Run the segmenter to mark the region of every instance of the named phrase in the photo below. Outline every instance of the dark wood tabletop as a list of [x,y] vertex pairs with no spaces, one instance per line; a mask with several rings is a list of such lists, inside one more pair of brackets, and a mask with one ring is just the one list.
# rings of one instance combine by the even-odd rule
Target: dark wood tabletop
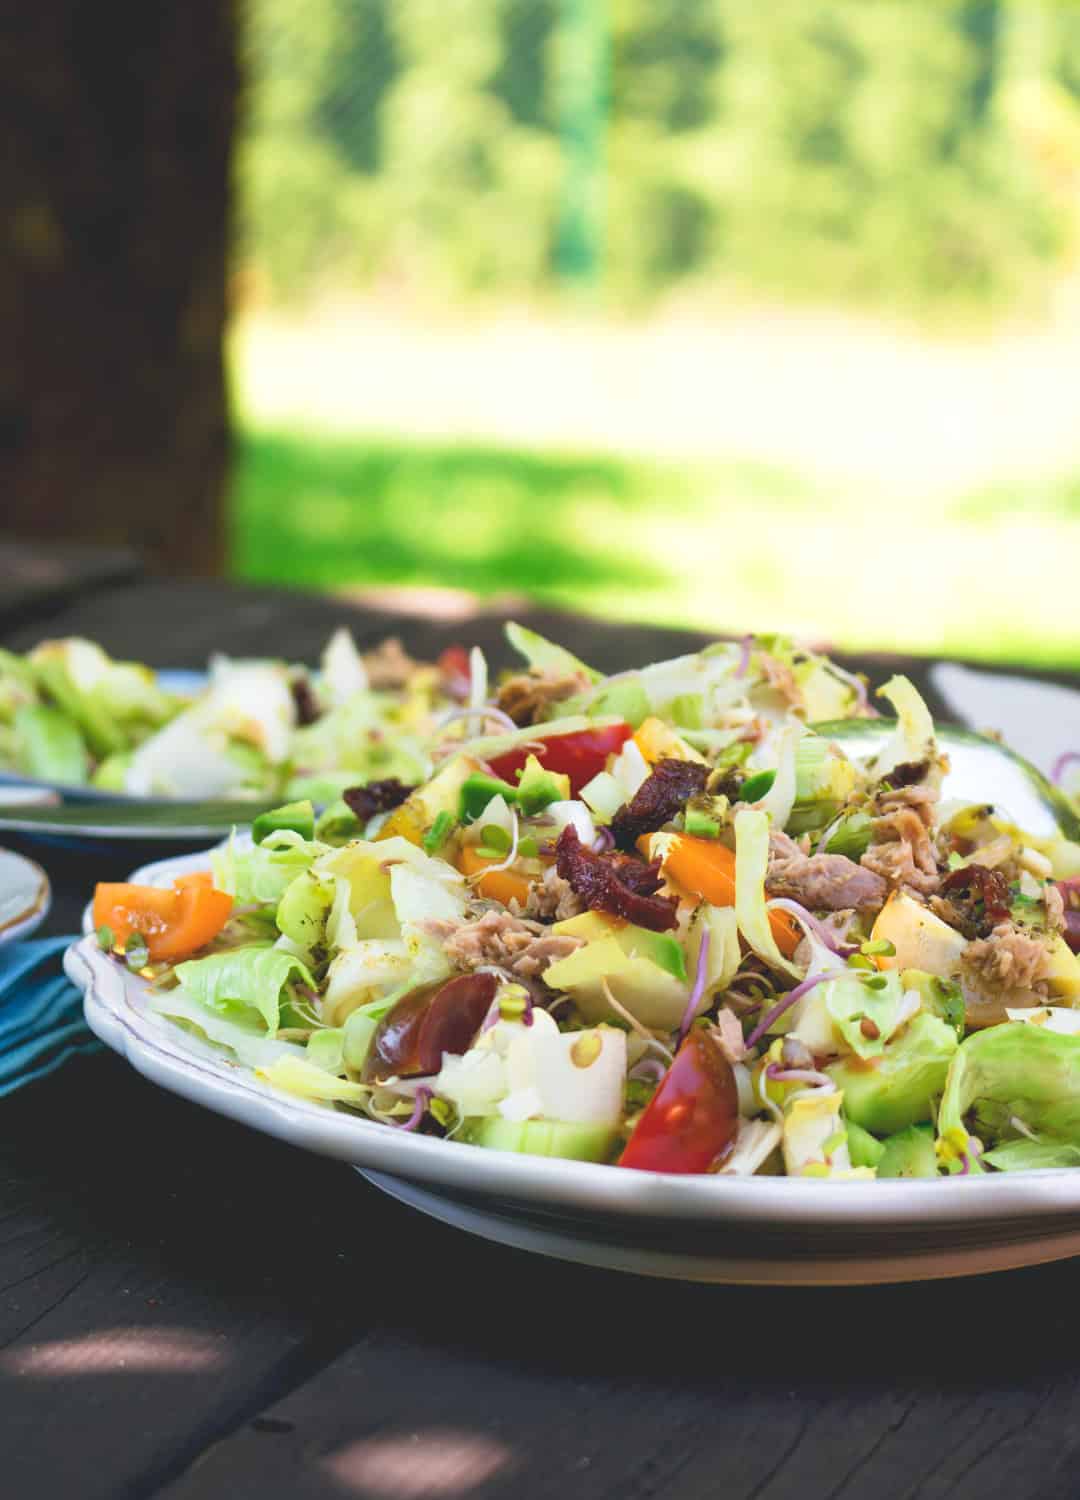
[[[660,1281],[595,1270],[508,1250],[434,1223],[387,1198],[347,1167],[284,1146],[154,1088],[111,1052],[79,1060],[0,1103],[0,1496],[115,1500],[336,1496],[531,1500],[663,1496],[667,1500],[1048,1500],[1080,1494],[1080,1268],[1073,1262],[958,1281],[854,1289],[751,1289]],[[21,649],[42,636],[79,632],[155,665],[200,665],[213,648],[313,660],[332,626],[349,622],[363,644],[396,630],[413,652],[426,655],[465,633],[505,661],[497,618],[447,626],[354,609],[338,601],[212,584],[144,582],[111,565],[35,594],[32,617],[0,602],[0,642]],[[671,653],[701,637],[530,614],[528,618],[606,669]],[[57,898],[47,932],[72,931],[94,879],[122,876],[135,859],[46,852]]]

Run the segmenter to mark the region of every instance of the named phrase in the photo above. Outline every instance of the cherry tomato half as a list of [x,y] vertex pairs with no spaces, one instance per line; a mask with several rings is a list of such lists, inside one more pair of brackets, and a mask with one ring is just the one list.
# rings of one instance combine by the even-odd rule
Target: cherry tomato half
[[566,774],[570,777],[571,796],[576,797],[584,786],[605,768],[609,754],[618,753],[633,731],[627,723],[609,725],[545,737],[540,731],[528,748],[516,748],[489,760],[489,765],[495,775],[512,784],[516,783],[516,772],[524,767],[530,753],[534,755],[543,767],[557,774]]
[[733,1070],[715,1042],[701,1029],[693,1029],[685,1038],[671,1067],[637,1123],[618,1165],[646,1170],[676,1173],[704,1173],[734,1139],[738,1123],[738,1092]]

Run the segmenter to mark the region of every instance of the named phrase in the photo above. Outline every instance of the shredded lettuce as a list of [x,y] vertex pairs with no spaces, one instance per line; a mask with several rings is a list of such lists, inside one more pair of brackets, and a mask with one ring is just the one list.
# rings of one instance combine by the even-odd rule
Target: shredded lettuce
[[265,1066],[282,1056],[301,1056],[304,1050],[299,1044],[268,1037],[263,1017],[251,1007],[238,1007],[226,1014],[211,1011],[191,998],[185,990],[179,987],[165,991],[149,990],[147,1001],[149,1009],[216,1046],[228,1048],[241,1064],[255,1068]]
[[936,737],[932,718],[925,703],[909,679],[896,674],[878,690],[878,695],[889,701],[897,713],[897,727],[878,755],[871,761],[868,769],[875,778],[884,778],[899,765],[935,760],[937,756]]
[[330,708],[335,708],[369,689],[369,680],[366,668],[351,633],[344,627],[340,627],[332,634],[322,654],[319,684],[320,694]]
[[701,1006],[703,1010],[716,992],[727,988],[733,981],[742,957],[739,940],[737,915],[732,907],[718,907],[703,901],[696,910],[691,921],[687,941],[687,970],[690,975],[696,976],[701,946],[705,933],[709,933],[709,946]]
[[797,796],[797,760],[800,742],[805,732],[799,724],[793,724],[785,727],[780,733],[776,744],[777,762],[775,777],[770,788],[755,806],[755,810],[768,816],[773,826],[780,831],[784,828],[791,814]]
[[345,1067],[344,1056],[344,1028],[329,1028],[314,1031],[308,1040],[305,1053],[306,1060],[328,1072],[337,1075],[343,1073]]
[[524,658],[530,667],[538,670],[571,674],[581,673],[594,683],[601,682],[601,674],[588,666],[566,649],[549,641],[537,633],[514,622],[508,622],[505,628],[505,635],[510,645]]
[[749,946],[773,968],[779,969],[797,979],[802,979],[802,970],[781,954],[773,935],[767,910],[764,885],[768,864],[770,828],[768,814],[758,809],[741,809],[736,815],[734,822],[736,844],[736,893],[735,908],[739,929]]
[[330,851],[319,841],[306,841],[282,831],[272,835],[258,846],[237,838],[234,832],[227,845],[212,852],[210,857],[216,886],[232,895],[238,905],[258,904],[278,904],[288,887],[297,876],[310,868],[316,859]]
[[958,1047],[950,1066],[938,1118],[938,1153],[947,1164],[967,1151],[966,1117],[974,1110],[980,1136],[996,1141],[1015,1132],[1010,1122],[1018,1117],[1026,1127],[1052,1142],[1080,1145],[1080,1037],[1051,1031],[1046,1026],[1009,1022],[973,1033]]
[[[919,1009],[920,1001],[917,992],[906,992],[898,971],[892,970],[865,981],[856,977],[839,979],[820,986],[826,991],[825,1004],[834,1024],[850,1050],[865,1059],[879,1056],[888,1040]],[[872,1024],[864,1029],[864,1020]]]
[[252,1020],[252,1012],[262,1017],[268,1037],[275,1036],[279,1026],[282,1008],[288,1001],[288,987],[296,981],[314,989],[315,981],[307,966],[297,957],[269,943],[255,943],[180,964],[174,973],[185,992],[206,1009],[231,1019]]
[[338,1102],[361,1107],[371,1096],[370,1086],[334,1076],[323,1068],[301,1057],[287,1056],[277,1060],[259,1070],[259,1076],[276,1088],[313,1102],[326,1103]]
[[331,775],[338,795],[345,786],[395,776],[405,783],[424,782],[431,774],[431,761],[422,741],[399,725],[390,733],[387,727],[388,702],[385,695],[369,692],[355,694],[312,723],[296,730],[292,735],[291,756],[293,763],[304,768],[303,785]]
[[1055,1168],[1075,1168],[1080,1166],[1080,1146],[1061,1141],[1033,1140],[1021,1138],[1002,1143],[984,1154],[982,1160],[1001,1171],[1032,1170]]

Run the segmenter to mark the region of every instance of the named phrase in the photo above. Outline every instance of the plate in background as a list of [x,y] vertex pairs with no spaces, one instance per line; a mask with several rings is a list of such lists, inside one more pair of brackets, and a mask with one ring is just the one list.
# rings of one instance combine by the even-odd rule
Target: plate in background
[[51,902],[51,890],[48,878],[39,865],[21,855],[0,847],[0,944],[27,937],[37,928],[47,915]]
[[[147,799],[128,794],[77,783],[60,782],[30,777],[16,772],[0,771],[0,805],[5,805],[14,799],[12,794],[20,789],[27,788],[59,794],[70,803],[129,803],[137,805]],[[163,669],[155,673],[156,680],[165,691],[184,696],[195,696],[207,683],[207,674],[201,671],[174,669]]]

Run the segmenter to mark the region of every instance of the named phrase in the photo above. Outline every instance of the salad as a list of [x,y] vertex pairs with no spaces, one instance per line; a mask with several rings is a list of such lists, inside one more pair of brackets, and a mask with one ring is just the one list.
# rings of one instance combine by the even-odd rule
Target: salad
[[942,800],[946,764],[929,711],[908,679],[894,676],[879,692],[895,716],[872,756],[848,755],[819,721],[872,713],[863,683],[782,638],[758,638],[603,678],[558,646],[510,626],[528,665],[490,690],[482,662],[471,671],[470,703],[432,739],[433,775],[416,784],[381,776],[317,815],[306,798],[281,807],[210,855],[210,868],[164,889],[99,885],[93,906],[99,944],[147,978],[151,1008],[220,1048],[281,1090],[394,1127],[495,1149],[667,1172],[856,1179],[941,1176],[1080,1164],[1080,844],[1026,834],[999,807]]
[[441,712],[453,709],[466,686],[456,654],[450,653],[442,668],[411,661],[394,638],[362,656],[348,631],[341,629],[328,642],[318,671],[270,660],[210,659],[205,688],[193,697],[167,691],[148,666],[112,660],[98,644],[79,638],[45,641],[24,657],[0,650],[0,772],[133,795],[188,798],[310,796],[332,801],[346,787],[378,775],[422,779],[432,771],[426,745]]

